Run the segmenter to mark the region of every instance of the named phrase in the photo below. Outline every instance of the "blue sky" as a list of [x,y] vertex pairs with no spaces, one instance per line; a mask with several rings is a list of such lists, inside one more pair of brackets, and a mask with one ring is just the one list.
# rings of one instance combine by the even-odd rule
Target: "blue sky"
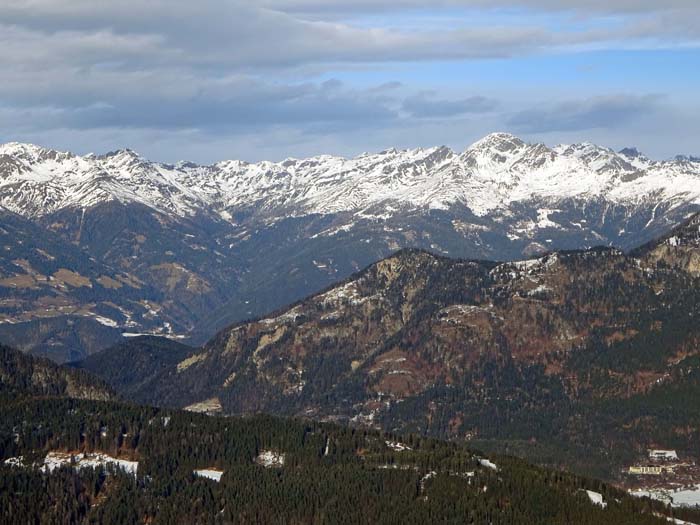
[[324,153],[348,155],[394,147],[447,145],[459,151],[488,132],[509,131],[529,140],[551,144],[590,141],[616,148],[635,145],[654,158],[665,158],[679,153],[700,154],[700,26],[700,3],[695,0],[438,0],[428,3],[415,0],[198,0],[126,0],[106,3],[89,0],[4,0],[0,18],[0,141],[26,141],[82,153],[130,147],[155,160],[211,162],[226,158],[278,160]]

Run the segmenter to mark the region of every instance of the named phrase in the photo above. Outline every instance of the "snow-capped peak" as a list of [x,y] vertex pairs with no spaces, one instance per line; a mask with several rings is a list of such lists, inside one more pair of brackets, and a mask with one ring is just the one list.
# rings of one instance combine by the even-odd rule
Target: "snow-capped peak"
[[627,148],[620,149],[619,154],[629,159],[634,159],[644,157],[644,156],[637,148],[633,147],[627,147]]
[[34,144],[14,142],[3,144],[0,145],[0,155],[5,155],[30,162],[39,162],[45,160],[51,160],[72,158],[73,154],[45,148]]
[[102,156],[103,159],[111,158],[114,159],[142,159],[141,155],[135,151],[129,148],[123,148],[121,149],[115,150],[107,153]]
[[698,156],[686,155],[678,155],[673,159],[677,162],[699,163],[700,163],[700,157]]
[[497,133],[492,133],[477,141],[467,148],[467,151],[481,151],[490,150],[500,152],[511,152],[524,147],[526,143],[518,137],[509,133],[501,132],[495,132]]

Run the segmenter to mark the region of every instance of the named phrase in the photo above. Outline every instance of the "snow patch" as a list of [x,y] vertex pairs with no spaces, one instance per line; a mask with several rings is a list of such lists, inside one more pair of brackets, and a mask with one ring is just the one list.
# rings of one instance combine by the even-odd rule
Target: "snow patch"
[[631,495],[638,497],[647,497],[671,504],[674,507],[691,507],[700,506],[700,484],[683,487],[678,487],[674,489],[659,488],[647,489],[638,489],[630,492]]
[[483,458],[479,458],[478,460],[480,465],[495,471],[498,471],[498,468],[496,464],[492,462],[488,459]]
[[219,470],[213,469],[200,469],[198,470],[194,470],[193,473],[196,476],[206,478],[214,481],[219,482],[224,472]]
[[528,291],[527,294],[529,296],[535,296],[547,293],[553,291],[551,290],[553,289],[546,285],[542,284],[533,289]]
[[536,225],[538,229],[552,228],[561,229],[561,226],[557,223],[549,219],[549,215],[562,211],[557,209],[538,209],[538,221]]
[[285,460],[285,454],[278,452],[270,450],[264,450],[256,457],[255,462],[260,465],[267,468],[278,468],[284,466]]
[[385,441],[385,444],[391,449],[398,452],[405,451],[409,451],[413,449],[407,445],[404,444],[399,442],[389,441]]
[[94,319],[101,324],[109,327],[116,328],[118,327],[118,323],[112,319],[100,316],[93,316]]
[[23,455],[18,457],[12,457],[8,458],[4,461],[4,465],[8,466],[9,467],[20,468],[25,467]]
[[90,453],[86,454],[80,453],[76,454],[59,452],[49,452],[44,459],[41,469],[49,473],[56,469],[66,465],[72,466],[78,469],[104,467],[111,465],[116,467],[132,475],[136,476],[138,468],[138,462],[125,460],[116,458],[103,453]]
[[429,471],[422,477],[419,483],[420,485],[420,491],[424,493],[425,487],[425,483],[429,480],[437,475],[437,471]]
[[603,495],[597,492],[592,491],[588,490],[584,490],[592,503],[599,506],[603,508],[607,507],[607,503],[604,500]]
[[213,414],[221,412],[222,406],[218,397],[214,397],[200,402],[194,403],[185,407],[184,410],[192,412],[208,414]]

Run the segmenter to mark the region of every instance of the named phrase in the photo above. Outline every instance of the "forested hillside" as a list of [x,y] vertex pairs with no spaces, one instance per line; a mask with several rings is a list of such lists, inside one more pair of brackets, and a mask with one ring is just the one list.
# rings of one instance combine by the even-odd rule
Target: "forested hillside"
[[700,251],[697,216],[667,236],[631,254],[608,248],[553,253],[527,262],[501,263],[450,259],[419,250],[405,250],[370,267],[338,285],[263,318],[227,328],[201,348],[140,388],[140,402],[227,414],[264,412],[349,422],[392,431],[413,432],[444,438],[475,440],[481,447],[517,453],[550,465],[570,467],[605,478],[617,478],[622,467],[648,448],[666,445],[693,455],[700,435],[700,407],[693,400],[698,393],[700,290],[697,263]]
[[117,391],[124,397],[136,402],[145,402],[152,401],[153,397],[151,391],[152,385],[164,380],[163,375],[176,373],[178,364],[194,353],[196,349],[168,339],[149,336],[143,336],[130,339],[106,350],[94,354],[83,360],[68,365],[102,377]]
[[0,345],[0,403],[8,402],[24,396],[64,396],[84,399],[103,400],[109,400],[115,397],[113,392],[101,379],[79,370],[74,370],[62,367],[46,359],[29,356],[4,345]]
[[[117,523],[121,524],[228,523],[351,523],[596,524],[661,524],[672,511],[661,504],[635,498],[604,484],[567,474],[539,469],[514,458],[486,457],[459,444],[302,421],[286,420],[263,416],[248,418],[213,418],[202,415],[109,403],[54,399],[21,399],[0,406],[0,522],[6,523]],[[110,466],[79,463],[80,457],[124,462],[134,470],[128,471],[111,462]],[[693,512],[676,510],[676,517],[693,518]],[[50,473],[44,472],[50,464],[49,457],[55,465]],[[54,462],[74,455],[60,465]]]

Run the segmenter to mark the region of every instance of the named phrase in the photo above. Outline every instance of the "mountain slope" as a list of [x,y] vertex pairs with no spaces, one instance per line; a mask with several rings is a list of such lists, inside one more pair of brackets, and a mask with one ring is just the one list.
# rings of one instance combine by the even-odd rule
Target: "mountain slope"
[[81,371],[64,368],[57,365],[48,360],[25,355],[18,351],[0,344],[0,404],[10,400],[14,401],[21,397],[48,396],[65,396],[78,399],[99,400],[107,400],[114,399],[114,395],[110,388],[99,379]]
[[664,265],[684,271],[696,276],[700,276],[700,215],[696,215],[671,231],[660,239],[649,243],[633,251],[632,255],[643,257],[651,263]]
[[[190,324],[188,303],[183,293],[179,302],[169,298],[155,277],[149,274],[139,277],[133,269],[114,260],[108,252],[98,259],[99,251],[90,252],[31,221],[13,213],[0,211],[0,329],[0,339],[22,350],[30,350],[58,361],[77,359],[95,349],[113,344],[119,340],[122,332],[152,331],[167,334],[174,330],[185,331]],[[107,236],[107,227],[100,227],[104,240]]]
[[[366,269],[339,285],[264,318],[229,327],[146,389],[151,403],[228,413],[270,412],[361,423],[394,430],[419,432],[444,437],[537,443],[547,463],[572,464],[598,475],[613,476],[615,469],[646,448],[663,444],[690,451],[699,437],[700,412],[696,404],[674,403],[670,413],[659,399],[691,399],[699,389],[700,332],[696,320],[700,312],[700,281],[683,261],[694,258],[698,218],[694,217],[678,230],[633,256],[608,248],[555,253],[526,262],[500,263],[449,259],[418,250],[405,250]],[[596,435],[617,446],[601,445]]]
[[[83,157],[25,144],[10,143],[0,146],[0,205],[8,211],[0,217],[0,227],[16,236],[6,224],[22,219],[44,233],[26,235],[23,249],[73,261],[64,268],[94,282],[105,274],[113,286],[117,273],[142,286],[140,292],[124,282],[108,289],[116,309],[109,310],[102,297],[77,297],[87,292],[87,287],[71,292],[77,307],[68,313],[57,312],[51,301],[33,300],[22,316],[8,315],[2,321],[15,323],[11,331],[18,346],[63,360],[75,359],[109,346],[121,332],[186,337],[198,345],[229,324],[264,314],[317,291],[402,248],[411,247],[468,259],[516,260],[556,250],[571,250],[606,244],[628,250],[649,241],[680,222],[690,212],[700,210],[700,163],[688,157],[655,162],[632,150],[614,151],[589,144],[553,147],[527,143],[503,133],[487,136],[460,153],[444,147],[403,151],[391,150],[350,159],[329,156],[260,163],[224,161],[206,167],[184,162],[173,165],[150,162],[129,149]],[[17,294],[11,283],[36,283],[32,268],[16,265],[16,241],[0,252],[0,293]],[[51,326],[49,338],[38,337],[37,323],[47,310],[61,315],[63,326],[79,317],[92,317],[86,327],[64,333]],[[93,325],[101,320],[109,324],[110,331]],[[85,269],[93,266],[106,268],[90,273]]]
[[144,336],[133,338],[90,356],[83,360],[69,365],[96,375],[107,378],[110,386],[127,398],[136,402],[142,402],[152,398],[149,388],[163,380],[160,375],[171,373],[179,363],[195,352],[193,348],[165,338],[149,337]]

